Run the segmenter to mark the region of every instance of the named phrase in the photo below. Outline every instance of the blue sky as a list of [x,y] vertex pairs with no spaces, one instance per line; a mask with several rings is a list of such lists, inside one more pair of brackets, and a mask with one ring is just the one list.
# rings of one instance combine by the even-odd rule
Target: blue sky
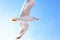
[[[31,16],[36,17],[40,19],[39,21],[34,21],[29,23],[29,27],[27,31],[21,39],[22,40],[60,40],[60,0],[35,0],[35,4],[30,13]],[[9,18],[15,17],[19,17],[20,13],[20,8],[21,10],[22,5],[24,2],[24,0],[0,0],[0,40],[15,40],[16,36],[17,36],[19,31],[20,31],[20,24],[16,22],[17,23],[13,23],[9,22]]]

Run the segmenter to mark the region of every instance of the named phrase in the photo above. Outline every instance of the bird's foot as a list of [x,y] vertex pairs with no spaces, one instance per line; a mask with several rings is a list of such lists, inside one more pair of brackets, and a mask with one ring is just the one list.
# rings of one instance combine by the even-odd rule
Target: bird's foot
[[34,17],[35,20],[39,20],[39,19]]

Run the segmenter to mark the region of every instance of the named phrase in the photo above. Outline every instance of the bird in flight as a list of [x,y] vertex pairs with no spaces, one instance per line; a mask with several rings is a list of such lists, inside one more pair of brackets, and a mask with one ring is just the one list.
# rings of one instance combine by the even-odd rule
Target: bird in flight
[[27,30],[29,25],[28,26],[28,22],[36,20],[40,20],[38,18],[32,17],[30,15],[30,11],[34,4],[34,0],[25,0],[25,2],[22,7],[20,13],[21,14],[20,17],[16,18],[11,18],[10,21],[15,22],[17,21],[20,22],[21,30],[19,33],[19,35],[20,36],[16,37],[16,40],[21,38],[23,35]]

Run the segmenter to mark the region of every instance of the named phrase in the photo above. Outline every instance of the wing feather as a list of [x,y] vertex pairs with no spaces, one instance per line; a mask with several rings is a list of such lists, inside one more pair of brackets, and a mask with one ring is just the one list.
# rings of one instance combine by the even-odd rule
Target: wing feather
[[30,9],[31,9],[34,3],[35,2],[31,1],[27,3],[24,3],[26,4],[22,7],[21,11],[21,15],[19,16],[29,16]]
[[25,23],[21,22],[20,25],[23,29],[25,27],[28,28],[28,23]]

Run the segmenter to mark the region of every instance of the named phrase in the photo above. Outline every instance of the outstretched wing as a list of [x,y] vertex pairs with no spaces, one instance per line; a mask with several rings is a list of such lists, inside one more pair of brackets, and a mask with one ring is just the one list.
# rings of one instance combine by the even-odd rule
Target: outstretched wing
[[26,2],[29,0],[26,0],[26,1],[23,6],[21,10],[21,15],[19,16],[29,16],[30,9],[31,9],[34,3],[34,1],[30,0],[32,1]]
[[28,23],[20,22],[20,26],[23,28],[28,28]]
[[28,23],[20,23],[21,27],[21,30],[19,34],[20,36],[17,38],[21,38],[27,30],[28,28]]
[[18,37],[15,39],[20,39],[24,34],[26,31],[28,27],[28,23],[24,23],[22,22],[20,23],[21,29],[21,30]]

